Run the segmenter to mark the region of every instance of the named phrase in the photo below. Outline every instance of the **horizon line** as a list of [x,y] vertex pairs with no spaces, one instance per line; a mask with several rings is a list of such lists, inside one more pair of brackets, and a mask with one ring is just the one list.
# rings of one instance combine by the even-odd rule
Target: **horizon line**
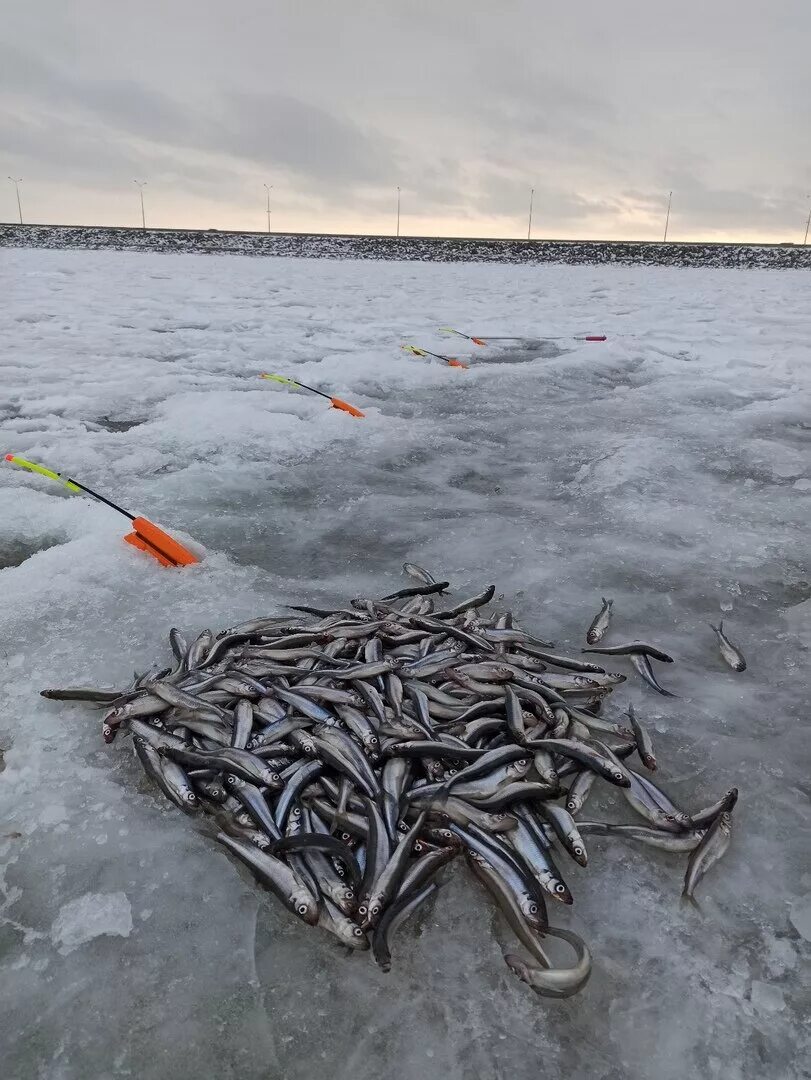
[[209,227],[113,225],[53,223],[45,222],[0,222],[0,228],[24,229],[29,228],[58,229],[77,229],[133,232],[142,234],[166,232],[180,233],[219,234],[239,236],[290,237],[319,237],[341,239],[359,239],[449,241],[462,243],[565,244],[590,244],[611,245],[630,244],[668,247],[683,245],[687,246],[710,245],[720,247],[808,247],[805,243],[786,240],[778,241],[680,240],[574,238],[479,237],[427,234],[361,233],[282,231],[235,229]]

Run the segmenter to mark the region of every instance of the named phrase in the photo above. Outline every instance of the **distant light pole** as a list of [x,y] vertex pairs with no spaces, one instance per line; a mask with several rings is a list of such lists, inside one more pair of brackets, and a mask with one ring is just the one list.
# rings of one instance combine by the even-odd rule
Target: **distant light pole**
[[19,185],[23,178],[16,178],[9,176],[8,178],[15,186],[18,208],[19,222],[22,226],[23,222]]
[[[809,227],[811,227],[811,204],[809,207],[809,211],[806,223],[805,234],[803,244],[805,247],[807,244],[809,232]],[[811,200],[811,194],[807,197]]]
[[532,218],[533,209],[534,191],[534,186],[531,190],[529,205],[528,227],[527,236],[528,242],[531,238]]
[[143,192],[143,188],[148,183],[144,181],[132,180],[139,187],[142,222],[142,229],[146,230],[145,220],[144,199]]
[[401,190],[399,186],[397,188],[397,215],[396,232],[396,236],[399,237],[400,235],[400,218],[401,196]]
[[672,195],[672,190],[669,194],[667,208],[666,219],[664,233],[663,242],[667,242],[667,237],[671,207]]
[[267,231],[269,235],[271,231],[271,219],[270,196],[270,191],[274,185],[267,185],[265,182],[264,186],[266,190],[266,203],[267,225]]

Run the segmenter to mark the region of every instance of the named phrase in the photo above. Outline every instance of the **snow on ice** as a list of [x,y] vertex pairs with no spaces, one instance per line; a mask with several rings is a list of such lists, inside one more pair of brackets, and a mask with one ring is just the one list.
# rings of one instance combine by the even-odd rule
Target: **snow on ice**
[[[127,524],[112,512],[8,465],[0,469],[0,748],[0,1058],[4,1080],[219,1076],[370,1080],[565,1075],[571,1080],[796,1079],[807,1064],[810,875],[807,868],[811,461],[811,313],[807,274],[776,271],[344,262],[19,250],[2,253],[1,447],[67,472],[205,549],[201,565],[171,573],[120,541]],[[166,635],[173,624],[192,634],[302,601],[323,605],[397,589],[404,558],[428,566],[464,592],[492,580],[532,629],[576,650],[603,594],[614,598],[615,634],[653,638],[679,659],[662,677],[678,698],[658,699],[631,677],[615,702],[633,701],[655,736],[663,786],[688,807],[701,807],[735,783],[741,790],[730,852],[700,888],[701,913],[679,906],[683,859],[594,836],[588,870],[568,869],[576,905],[557,917],[590,942],[596,966],[587,990],[568,1002],[541,1001],[508,972],[491,929],[492,909],[459,866],[434,906],[400,934],[390,975],[294,921],[258,891],[204,834],[145,785],[125,743],[103,745],[95,711],[40,699],[42,687],[81,683],[116,686],[169,655]],[[463,355],[473,349],[436,333],[446,324],[492,339],[463,372],[407,357],[402,341]],[[257,377],[262,370],[294,375],[361,406],[362,422]],[[724,667],[707,623],[720,617],[750,663],[742,676]],[[604,345],[568,340],[587,331],[607,333]],[[622,815],[607,793],[594,809]]]

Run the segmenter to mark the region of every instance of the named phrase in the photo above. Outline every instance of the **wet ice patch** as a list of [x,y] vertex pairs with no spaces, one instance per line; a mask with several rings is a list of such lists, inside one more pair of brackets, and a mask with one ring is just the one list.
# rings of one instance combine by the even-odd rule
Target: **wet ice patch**
[[147,418],[141,417],[132,419],[118,418],[119,419],[104,416],[88,422],[100,429],[113,433],[119,433],[128,431],[147,422]]
[[51,939],[62,955],[66,955],[95,938],[106,935],[128,937],[133,927],[131,906],[125,892],[109,893],[88,893],[63,905],[51,928]]
[[754,981],[751,990],[751,1003],[758,1012],[768,1014],[781,1011],[786,1007],[783,993],[779,987],[760,981]]
[[567,350],[550,339],[517,339],[489,340],[487,350],[480,350],[471,357],[474,362],[492,364],[524,364],[559,356]]
[[45,536],[35,539],[10,536],[4,537],[0,535],[0,570],[20,566],[34,555],[59,545],[65,542],[65,537]]
[[792,903],[789,917],[792,924],[798,933],[807,941],[811,941],[811,897],[805,897]]

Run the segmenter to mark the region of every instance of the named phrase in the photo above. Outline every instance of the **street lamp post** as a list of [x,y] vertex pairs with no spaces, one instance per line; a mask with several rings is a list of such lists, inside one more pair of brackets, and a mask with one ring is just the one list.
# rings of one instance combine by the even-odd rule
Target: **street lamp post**
[[148,183],[145,181],[132,180],[139,187],[142,224],[142,229],[146,230],[143,188]]
[[[806,246],[807,244],[809,233],[809,229],[811,226],[811,205],[810,205],[807,219],[806,224],[803,246]],[[811,194],[807,197],[811,200]]]
[[531,238],[532,218],[533,209],[534,193],[534,187],[532,187],[530,195],[529,208],[528,225],[527,238],[528,242]]
[[666,219],[664,233],[663,242],[667,242],[667,237],[672,197],[672,190],[669,194],[667,208]]
[[9,176],[8,178],[15,186],[18,208],[19,222],[22,226],[23,222],[19,185],[23,178],[16,178]]
[[269,235],[271,231],[271,219],[270,196],[270,191],[274,185],[267,185],[265,182],[264,186],[266,191],[266,204],[267,226],[267,231]]
[[397,212],[396,231],[396,235],[399,239],[400,233],[400,219],[401,197],[401,190],[399,186],[397,188]]

